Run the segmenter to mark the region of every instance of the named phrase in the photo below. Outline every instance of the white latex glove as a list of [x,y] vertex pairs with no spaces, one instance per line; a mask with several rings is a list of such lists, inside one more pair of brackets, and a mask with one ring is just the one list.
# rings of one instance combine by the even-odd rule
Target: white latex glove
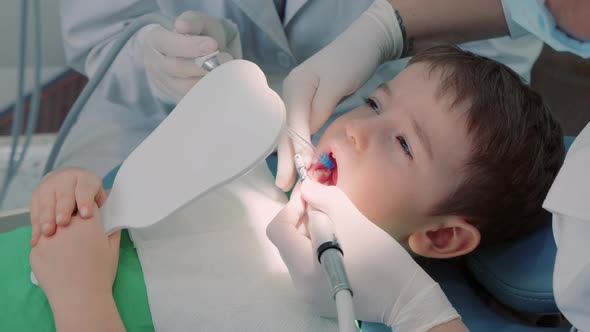
[[[400,244],[364,216],[337,186],[325,186],[311,180],[306,180],[301,187],[301,194],[310,205],[326,213],[336,225],[336,233],[342,249],[345,267],[352,288],[356,319],[382,323],[391,327],[395,331],[426,331],[435,326],[451,321],[459,316],[437,283],[420,267]],[[304,213],[304,205],[296,194],[286,206],[267,227],[267,235],[278,249],[289,271],[295,287],[305,300],[323,315],[334,316],[336,311],[329,285],[317,258],[310,239],[296,227]]]
[[[402,55],[404,40],[395,12],[391,5],[386,0],[377,0],[346,30],[328,45],[291,71],[283,83],[283,95],[287,112],[287,124],[304,138],[309,140],[311,133],[315,133],[324,125],[339,101],[353,93],[365,83],[375,71],[378,65],[387,60],[397,59]],[[293,185],[296,173],[293,164],[293,155],[298,152],[308,162],[307,150],[297,145],[293,146],[287,136],[282,138],[278,150],[278,166],[276,185],[285,191],[289,190]]]
[[208,72],[195,63],[195,58],[205,56],[215,51],[220,50],[218,58],[223,63],[235,58],[242,58],[241,47],[239,32],[235,24],[225,19],[211,17],[195,11],[187,11],[179,15],[175,22],[175,32],[170,31],[157,24],[146,26],[139,31],[139,41],[143,43],[144,62],[150,87],[155,96],[162,101],[169,104],[175,104]]

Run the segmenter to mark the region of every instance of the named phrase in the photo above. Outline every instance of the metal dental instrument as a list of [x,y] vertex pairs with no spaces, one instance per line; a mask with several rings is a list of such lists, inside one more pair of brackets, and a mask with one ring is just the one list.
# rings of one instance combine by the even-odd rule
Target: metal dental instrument
[[312,143],[305,139],[295,131],[289,127],[285,125],[284,129],[289,136],[294,142],[298,143],[302,146],[304,146],[308,148],[313,152],[311,153],[317,154],[317,151],[315,147],[314,147]]
[[219,50],[209,54],[195,59],[194,62],[199,66],[210,72],[211,71],[217,67],[220,66],[220,62],[217,56],[219,54]]
[[[316,251],[317,257],[323,268],[332,290],[338,313],[339,329],[344,332],[354,331],[358,331],[355,323],[354,309],[352,299],[352,290],[347,277],[343,262],[343,253],[335,234],[334,224],[325,213],[307,205],[308,227],[312,242],[313,247]],[[297,154],[294,157],[295,166],[302,182],[309,178],[306,167],[301,156]]]

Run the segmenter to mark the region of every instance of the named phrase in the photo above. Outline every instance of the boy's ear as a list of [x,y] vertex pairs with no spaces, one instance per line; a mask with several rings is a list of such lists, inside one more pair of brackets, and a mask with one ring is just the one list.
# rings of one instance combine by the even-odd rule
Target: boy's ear
[[469,223],[463,218],[454,216],[445,218],[444,222],[417,231],[409,235],[408,243],[412,251],[420,256],[432,258],[449,258],[461,256],[469,253],[475,249],[480,243],[481,235],[478,229]]

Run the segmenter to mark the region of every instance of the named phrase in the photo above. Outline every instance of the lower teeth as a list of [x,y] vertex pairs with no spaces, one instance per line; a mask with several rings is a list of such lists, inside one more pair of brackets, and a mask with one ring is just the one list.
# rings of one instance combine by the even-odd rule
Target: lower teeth
[[331,175],[331,171],[327,169],[316,169],[312,174],[312,176],[316,181],[321,182],[327,181]]

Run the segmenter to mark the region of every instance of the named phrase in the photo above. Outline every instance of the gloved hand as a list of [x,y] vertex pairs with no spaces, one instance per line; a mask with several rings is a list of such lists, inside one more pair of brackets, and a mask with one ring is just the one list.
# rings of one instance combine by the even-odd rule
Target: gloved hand
[[[345,267],[352,288],[356,319],[383,323],[391,327],[395,331],[426,331],[431,328],[459,317],[436,282],[418,265],[400,244],[364,216],[337,186],[325,186],[308,179],[301,185],[301,194],[307,203],[327,214],[336,225],[336,233],[342,249]],[[327,280],[319,263],[309,238],[297,228],[304,211],[304,205],[296,195],[267,227],[267,235],[279,251],[288,268],[295,287],[305,300],[323,315],[331,316],[336,314],[335,305]]]
[[[287,124],[304,138],[309,140],[310,134],[318,131],[325,123],[340,100],[353,93],[364,84],[382,62],[398,58],[403,54],[404,38],[394,10],[386,0],[376,0],[350,27],[323,49],[292,70],[283,83],[283,97],[287,112]],[[303,156],[306,161],[309,159],[304,148],[292,144],[288,137],[283,137],[278,148],[278,166],[276,185],[285,191],[289,190],[293,185],[296,173],[293,164],[293,155],[297,153]]]
[[195,11],[187,11],[178,16],[175,22],[175,32],[170,31],[157,24],[146,26],[139,31],[138,39],[143,46],[144,62],[149,83],[155,96],[162,101],[169,104],[175,104],[208,72],[193,62],[195,58],[204,56],[219,50],[218,59],[223,63],[235,58],[242,58],[239,32],[236,25],[228,20],[211,17]]

